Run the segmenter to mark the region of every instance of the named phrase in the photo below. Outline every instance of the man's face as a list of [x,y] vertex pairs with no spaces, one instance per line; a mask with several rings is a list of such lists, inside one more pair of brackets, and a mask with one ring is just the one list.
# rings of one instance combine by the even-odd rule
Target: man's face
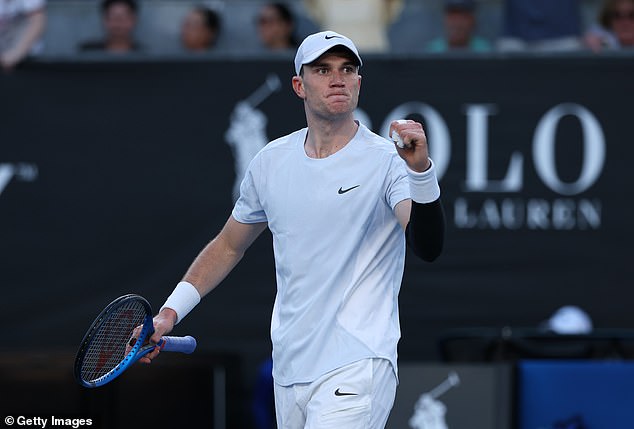
[[289,39],[293,29],[292,26],[281,17],[276,8],[272,6],[264,6],[259,15],[257,21],[257,28],[260,40],[265,47],[273,49],[284,43]]
[[614,11],[611,18],[611,23],[612,29],[622,46],[634,46],[634,1],[622,0],[616,4]]
[[475,18],[472,12],[460,9],[448,9],[445,14],[445,27],[449,46],[458,48],[462,47],[466,47],[469,43],[475,24]]
[[181,40],[184,47],[189,50],[204,50],[210,47],[213,42],[215,36],[205,24],[205,16],[201,13],[193,9],[185,18],[181,27]]
[[109,36],[115,38],[127,39],[132,37],[132,33],[136,24],[136,17],[134,12],[126,4],[120,3],[115,3],[109,7],[104,16],[104,25]]
[[359,95],[361,80],[356,63],[352,57],[344,53],[326,53],[312,63],[303,66],[303,76],[293,78],[293,86],[298,96],[305,100],[307,112],[326,118],[349,115],[357,107]]

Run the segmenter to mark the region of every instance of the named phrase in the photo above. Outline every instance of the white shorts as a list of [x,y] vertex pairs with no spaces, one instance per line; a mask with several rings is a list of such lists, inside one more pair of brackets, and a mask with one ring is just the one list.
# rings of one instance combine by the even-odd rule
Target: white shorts
[[274,385],[277,425],[278,429],[343,429],[384,429],[395,398],[397,381],[395,373],[389,361],[385,359],[365,359],[330,372],[311,383],[301,383],[289,386]]

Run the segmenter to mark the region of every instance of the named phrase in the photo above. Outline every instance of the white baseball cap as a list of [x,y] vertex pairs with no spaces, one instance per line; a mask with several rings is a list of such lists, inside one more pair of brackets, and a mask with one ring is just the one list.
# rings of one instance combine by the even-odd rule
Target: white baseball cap
[[360,67],[362,65],[362,61],[357,49],[352,40],[340,34],[333,31],[323,31],[307,36],[297,50],[294,62],[296,74],[299,75],[303,65],[308,64],[314,61],[327,51],[336,46],[343,46],[351,51],[357,59]]

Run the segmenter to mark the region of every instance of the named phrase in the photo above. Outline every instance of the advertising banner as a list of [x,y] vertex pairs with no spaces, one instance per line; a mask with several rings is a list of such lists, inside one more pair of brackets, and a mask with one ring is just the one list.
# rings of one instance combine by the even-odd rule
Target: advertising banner
[[[0,285],[3,295],[3,341],[20,347],[75,346],[98,310],[122,293],[141,293],[158,309],[200,249],[220,230],[230,213],[240,179],[252,156],[269,141],[306,125],[302,103],[291,90],[291,57],[271,60],[208,59],[187,61],[45,62],[32,64],[0,77]],[[562,305],[577,305],[587,311],[596,327],[634,328],[631,247],[634,236],[633,218],[631,105],[633,63],[629,57],[577,57],[555,58],[368,58],[364,65],[358,120],[385,136],[391,120],[407,117],[423,121],[440,180],[447,223],[445,251],[433,265],[408,256],[401,296],[402,339],[399,354],[405,359],[436,359],[436,339],[445,329],[478,326],[536,326]],[[268,331],[275,286],[271,239],[267,231],[250,249],[236,270],[178,327],[181,332],[198,336],[201,348],[239,352],[263,361],[270,352]]]

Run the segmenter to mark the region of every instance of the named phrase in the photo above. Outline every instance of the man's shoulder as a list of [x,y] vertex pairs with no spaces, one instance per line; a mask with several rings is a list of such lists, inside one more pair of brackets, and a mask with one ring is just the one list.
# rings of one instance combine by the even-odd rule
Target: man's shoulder
[[305,131],[305,129],[300,129],[289,134],[282,136],[271,141],[262,149],[262,152],[274,151],[279,150],[289,150],[293,148],[295,143],[301,136]]
[[390,141],[384,137],[379,135],[366,127],[366,126],[360,124],[360,136],[366,148],[383,152],[396,153],[394,148],[394,144]]
[[278,147],[283,147],[288,146],[298,138],[302,130],[298,130],[291,133],[277,138],[269,142],[266,146],[271,148]]
[[443,37],[438,37],[428,42],[425,46],[425,51],[433,53],[437,53],[446,52],[448,49],[448,45],[446,39]]

